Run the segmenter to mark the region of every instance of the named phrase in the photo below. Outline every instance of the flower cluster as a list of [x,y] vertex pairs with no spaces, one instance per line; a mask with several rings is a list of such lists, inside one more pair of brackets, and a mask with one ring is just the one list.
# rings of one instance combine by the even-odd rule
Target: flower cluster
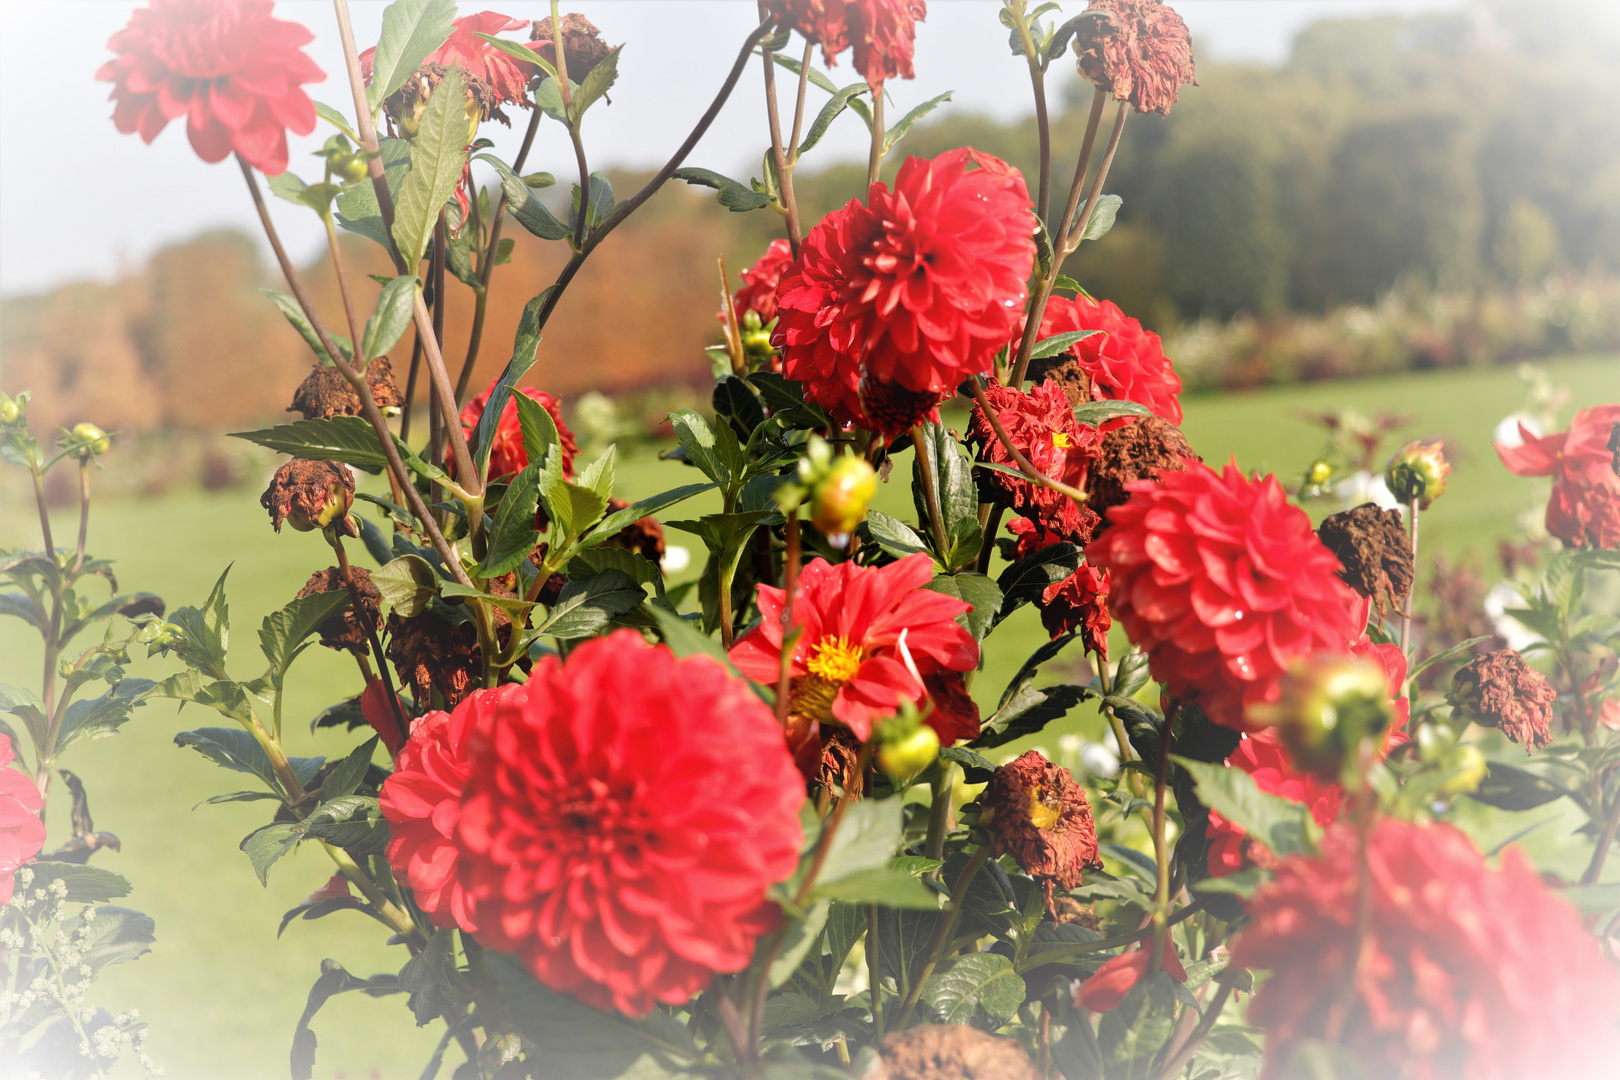
[[997,158],[966,149],[948,151],[934,159],[908,158],[892,185],[873,184],[866,204],[855,201],[827,215],[806,237],[797,262],[784,274],[777,288],[778,322],[772,341],[783,350],[784,374],[805,384],[806,399],[825,407],[836,420],[888,434],[902,432],[929,413],[968,376],[986,373],[1020,320],[1033,260],[1035,223],[1022,175]]
[[1533,1076],[1594,1077],[1607,1074],[1620,1048],[1615,1031],[1620,985],[1573,908],[1551,894],[1516,848],[1507,848],[1493,870],[1463,834],[1447,825],[1421,826],[1387,818],[1368,837],[1372,917],[1363,939],[1358,929],[1358,839],[1353,827],[1330,828],[1317,856],[1289,856],[1247,904],[1248,925],[1233,947],[1232,964],[1272,971],[1250,1005],[1248,1020],[1268,1035],[1268,1057],[1281,1066],[1299,1041],[1336,1036],[1355,1053],[1369,1075],[1482,1078],[1488,1080]]
[[801,788],[771,712],[711,657],[678,658],[631,630],[578,645],[565,663],[547,657],[525,684],[477,692],[451,715],[434,714],[419,720],[380,801],[394,831],[387,857],[437,925],[459,925],[490,947],[515,954],[542,983],[597,1007],[640,1016],[658,1003],[683,1004],[707,986],[717,972],[739,971],[751,960],[754,941],[779,919],[765,892],[798,864]]
[[1568,546],[1613,550],[1620,547],[1620,453],[1615,448],[1614,433],[1620,421],[1620,405],[1604,405],[1579,411],[1566,431],[1540,438],[1521,424],[1519,430],[1523,445],[1512,447],[1496,443],[1497,453],[1510,471],[1521,476],[1552,476],[1553,487],[1545,518],[1547,531]]

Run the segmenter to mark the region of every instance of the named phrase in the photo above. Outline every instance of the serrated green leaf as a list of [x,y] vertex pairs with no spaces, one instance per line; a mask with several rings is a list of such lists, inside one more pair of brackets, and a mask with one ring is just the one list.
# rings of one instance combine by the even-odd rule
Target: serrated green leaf
[[407,554],[395,559],[371,574],[372,580],[381,595],[402,617],[409,618],[419,615],[426,609],[429,599],[438,594],[439,580],[431,565],[419,556]]
[[[263,290],[265,295],[272,301],[312,350],[319,361],[326,367],[334,367],[334,362],[296,299],[288,294],[270,290]],[[329,334],[346,360],[352,358],[353,343],[346,337],[336,334]]]
[[487,578],[501,576],[514,570],[536,546],[540,535],[535,526],[539,498],[540,466],[532,463],[520,472],[507,487],[502,497],[488,541],[488,551],[483,568],[483,576]]
[[885,867],[878,867],[846,874],[835,881],[818,882],[811,895],[818,900],[833,900],[855,903],[875,903],[891,908],[939,910],[939,897],[910,873]]
[[[345,230],[369,237],[387,250],[392,243],[384,224],[373,183],[369,179],[345,189],[335,202],[336,220]],[[380,157],[384,167],[384,179],[396,204],[405,178],[410,173],[410,144],[409,140],[383,138],[380,143]]]
[[516,405],[525,452],[530,464],[537,465],[545,462],[548,452],[560,442],[556,422],[542,404],[525,394],[515,393],[510,398]]
[[909,110],[885,135],[882,152],[886,155],[894,145],[908,134],[916,122],[953,97],[953,91],[947,91]]
[[1084,239],[1095,240],[1102,238],[1112,229],[1119,209],[1122,204],[1121,196],[1114,195],[1103,195],[1099,199],[1090,219],[1086,224]]
[[320,101],[312,101],[313,106],[318,117],[331,124],[354,143],[358,145],[362,143],[361,139],[348,122],[347,118],[338,110]]
[[968,744],[972,747],[982,749],[993,748],[1042,731],[1047,724],[1067,714],[1073,707],[1091,696],[1086,688],[1072,684],[1036,688],[1026,683],[1013,693],[981,727],[981,733]]
[[1280,857],[1306,850],[1310,842],[1305,808],[1301,805],[1260,790],[1251,775],[1241,769],[1183,758],[1178,755],[1172,759],[1192,776],[1199,800],[1230,822],[1244,829],[1251,838],[1263,844]]
[[[178,733],[174,740],[178,746],[192,748],[223,767],[258,777],[274,792],[283,791],[274,770],[263,750],[251,735],[239,729],[205,728]],[[308,786],[325,759],[318,758],[289,758],[289,765],[302,786]]]
[[1003,602],[1003,597],[1000,588],[986,576],[973,571],[964,571],[954,574],[936,576],[925,588],[957,598],[971,605],[970,610],[957,617],[957,621],[970,631],[976,641],[981,641],[994,624]]
[[294,849],[302,836],[297,825],[289,823],[273,823],[255,830],[242,840],[239,847],[249,858],[254,870],[262,885],[267,887],[270,868],[283,857]]
[[490,154],[477,154],[474,159],[491,165],[499,175],[509,211],[528,232],[544,240],[561,240],[571,235],[568,227],[554,216],[535,195],[529,186],[501,160]]
[[562,591],[544,623],[533,632],[536,637],[548,634],[565,640],[593,636],[607,627],[613,617],[636,609],[646,598],[644,590],[632,577],[616,569],[609,569],[589,578],[571,579]]
[[259,633],[261,648],[269,663],[271,683],[279,692],[291,663],[302,650],[300,646],[325,621],[336,616],[350,605],[351,597],[345,587],[328,592],[316,593],[291,601],[283,608],[264,618]]
[[378,736],[374,735],[352,750],[323,780],[320,791],[322,800],[326,802],[352,794],[366,775],[379,740]]
[[700,483],[681,486],[644,499],[604,517],[582,540],[582,546],[589,547],[603,543],[630,525],[647,517],[651,517],[671,506],[716,487],[715,483]]
[[734,213],[746,212],[762,208],[770,204],[770,196],[757,192],[740,182],[708,169],[693,167],[684,167],[672,173],[672,178],[681,180],[693,185],[711,188],[717,192],[716,201]]
[[814,147],[822,138],[829,129],[834,120],[848,107],[854,98],[871,90],[864,81],[851,84],[835,91],[830,99],[817,114],[798,149],[801,155]]
[[230,437],[240,438],[291,456],[313,460],[323,460],[368,467],[387,465],[387,458],[370,423],[362,417],[337,415],[326,419],[300,420],[266,429],[230,433]]
[[550,286],[525,305],[514,340],[512,356],[501,375],[492,386],[484,409],[474,430],[469,449],[475,465],[481,472],[485,472],[501,416],[517,382],[534,364],[540,339],[539,313],[555,286]]
[[897,557],[903,558],[913,554],[928,554],[930,550],[926,542],[916,531],[896,518],[876,510],[869,510],[862,527],[864,538]]
[[577,126],[588,108],[608,92],[616,78],[618,58],[623,46],[614,48],[596,64],[587,73],[576,94],[571,96],[571,111],[573,123]]
[[1030,354],[1032,359],[1041,359],[1056,356],[1067,351],[1079,341],[1103,331],[1097,330],[1084,330],[1054,335],[1038,341],[1034,346]]
[[109,870],[82,864],[43,860],[27,863],[34,875],[33,888],[46,887],[56,881],[61,881],[68,890],[64,900],[70,903],[98,904],[128,895],[131,890],[131,883],[120,875]]
[[1144,406],[1132,401],[1092,401],[1076,406],[1073,412],[1075,420],[1079,423],[1095,427],[1107,421],[1123,417],[1139,417],[1152,415],[1151,411]]
[[1025,987],[1011,960],[997,953],[973,953],[943,962],[923,987],[920,999],[927,1005],[936,1021],[943,1024],[971,1024],[981,1009],[991,1020],[990,1029],[994,1030],[1015,1013],[1024,1000]]
[[408,268],[414,268],[423,256],[436,227],[440,210],[454,193],[463,171],[467,130],[464,80],[459,67],[453,65],[447,69],[442,82],[430,96],[411,149],[411,171],[402,182],[392,233],[395,244]]
[[[374,56],[372,81],[367,90],[368,105],[374,115],[385,100],[403,85],[416,71],[422,62],[445,42],[452,31],[456,12],[455,0],[394,0],[383,13],[383,24]],[[458,112],[462,104],[459,94],[455,99]]]

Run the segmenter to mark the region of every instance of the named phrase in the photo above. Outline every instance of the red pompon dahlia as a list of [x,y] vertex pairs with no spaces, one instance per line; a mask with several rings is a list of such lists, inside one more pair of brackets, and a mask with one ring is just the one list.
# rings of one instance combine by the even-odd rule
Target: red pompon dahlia
[[[783,274],[792,263],[790,247],[786,239],[775,239],[755,264],[739,274],[744,285],[733,294],[732,301],[736,317],[740,322],[748,311],[755,311],[762,325],[769,324],[776,316],[777,306],[776,291]],[[722,324],[727,320],[723,311],[718,316]]]
[[[484,119],[494,118],[509,124],[509,120],[500,112],[499,105],[512,103],[528,108],[527,87],[530,79],[539,73],[535,66],[516,59],[476,35],[480,33],[496,35],[509,30],[530,28],[529,20],[511,17],[491,11],[484,11],[456,19],[451,33],[444,43],[422,61],[422,65],[459,66],[466,75],[478,80],[480,103],[484,108]],[[363,51],[359,57],[363,74],[369,83],[373,71],[375,51],[375,47]]]
[[795,870],[802,837],[798,814],[804,789],[771,710],[719,663],[706,656],[679,657],[628,629],[580,644],[563,663],[549,656],[481,721],[472,741],[471,772],[456,825],[463,887],[475,896],[480,942],[517,955],[540,982],[597,1008],[641,1016],[660,1003],[683,1004],[708,986],[716,973],[740,972],[751,960],[756,940],[781,918],[766,891]]
[[[530,463],[524,446],[516,401],[509,399],[504,407],[491,449],[489,471],[490,479],[518,473]],[[578,450],[575,436],[562,419],[559,399],[546,392],[527,387],[515,387],[513,393],[520,393],[542,405],[550,415],[557,429],[564,477],[573,477],[572,465]],[[493,387],[479,394],[463,407],[460,419],[465,436],[470,440],[488,401]]]
[[97,70],[96,80],[113,82],[114,122],[121,134],[137,133],[149,145],[170,121],[185,116],[190,144],[204,161],[215,164],[234,152],[269,176],[285,172],[288,162],[287,129],[304,136],[315,129],[315,110],[300,84],[322,81],[326,75],[302,50],[315,36],[300,24],[273,18],[271,0],[152,0],[147,7],[134,12],[127,26],[110,38],[107,47],[119,55]]
[[916,23],[926,19],[925,0],[770,0],[769,7],[779,20],[822,48],[824,61],[830,66],[836,65],[836,56],[853,45],[854,65],[872,87],[880,86],[888,77],[914,78],[913,62]]
[[32,779],[11,766],[15,756],[9,735],[0,734],[0,907],[9,902],[14,892],[14,873],[19,867],[35,858],[41,849],[46,837],[45,825],[39,816],[42,804],[42,795]]
[[[971,608],[965,602],[926,588],[933,575],[932,559],[920,552],[881,567],[862,567],[850,561],[834,565],[818,558],[803,568],[793,609],[794,625],[803,629],[791,665],[793,713],[824,723],[835,720],[864,742],[876,721],[895,714],[903,700],[923,707],[929,695],[925,682],[931,675],[972,670],[980,660],[977,642],[955,619]],[[735,641],[729,656],[743,674],[774,686],[779,677],[783,634],[784,591],[762,584],[757,588],[761,623]],[[943,743],[948,731],[939,731]]]
[[1053,639],[1071,632],[1079,632],[1084,650],[1098,654],[1106,662],[1108,651],[1108,635],[1112,622],[1107,606],[1110,582],[1108,572],[1086,563],[1066,578],[1050,585],[1044,590],[1040,602],[1042,625]]
[[[1057,384],[1047,379],[1025,392],[994,382],[985,388],[985,398],[1012,443],[1038,471],[1071,487],[1084,489],[1089,465],[1094,458],[1101,438],[1096,428],[1077,424],[1067,396]],[[1063,535],[1073,536],[1080,526],[1080,508],[1070,497],[1021,477],[998,471],[981,470],[982,484],[997,501]],[[980,461],[1017,469],[1017,463],[998,436],[982,409],[976,404],[970,415],[966,438]]]
[[1075,36],[1074,48],[1080,73],[1102,90],[1143,113],[1152,112],[1167,115],[1183,84],[1195,84],[1195,66],[1189,32],[1181,16],[1158,0],[1091,0]]
[[1378,824],[1368,840],[1372,913],[1364,940],[1358,932],[1358,840],[1353,826],[1329,829],[1318,856],[1292,855],[1245,905],[1249,922],[1233,947],[1232,964],[1272,971],[1249,1007],[1248,1020],[1267,1034],[1267,1076],[1279,1076],[1299,1041],[1326,1038],[1333,1027],[1368,1075],[1435,1080],[1514,1080],[1525,1077],[1593,1078],[1611,1075],[1620,1044],[1614,1021],[1620,1008],[1620,981],[1573,908],[1550,891],[1516,848],[1508,847],[1493,870],[1463,833],[1448,825],[1422,826],[1387,818]]
[[873,184],[866,206],[856,201],[827,215],[806,237],[797,262],[788,268],[777,289],[778,323],[771,342],[783,350],[784,374],[804,384],[807,399],[828,409],[836,420],[895,434],[929,412],[968,376],[985,373],[1020,321],[1035,251],[1028,191],[1020,174],[997,158],[960,148],[930,159],[911,157],[901,167],[893,186]]
[[1513,448],[1499,443],[1495,447],[1505,466],[1519,476],[1553,476],[1553,487],[1545,518],[1547,530],[1570,548],[1585,547],[1614,550],[1620,546],[1620,455],[1614,447],[1614,433],[1620,421],[1620,403],[1580,410],[1566,431],[1539,438],[1521,425],[1522,445]]
[[395,760],[393,774],[383,783],[378,806],[391,827],[386,856],[397,877],[412,890],[415,901],[437,926],[477,930],[477,922],[470,894],[460,886],[458,875],[460,860],[455,838],[462,797],[471,769],[468,755],[471,738],[482,720],[493,715],[497,706],[521,693],[519,684],[508,684],[494,689],[474,691],[450,713],[430,712],[413,722],[408,742]]
[[1149,655],[1151,672],[1175,698],[1195,699],[1213,721],[1240,730],[1253,730],[1243,717],[1247,706],[1277,699],[1281,677],[1292,664],[1319,650],[1342,651],[1362,635],[1359,598],[1338,577],[1339,562],[1316,536],[1304,511],[1292,505],[1274,475],[1250,482],[1233,463],[1218,474],[1204,464],[1189,462],[1186,471],[1162,473],[1158,481],[1128,484],[1131,498],[1108,511],[1111,526],[1087,546],[1087,560],[1112,572],[1111,608],[1131,639]]
[[[1180,425],[1183,414],[1178,398],[1183,385],[1163,351],[1159,335],[1145,329],[1109,300],[1093,301],[1082,294],[1073,300],[1059,296],[1050,297],[1041,322],[1040,339],[1077,331],[1100,331],[1076,342],[1069,351],[1090,381],[1093,400],[1135,401],[1173,425]],[[1105,424],[1105,428],[1128,421],[1118,420]]]
[[[1151,942],[1144,942],[1138,949],[1123,953],[1110,959],[1074,990],[1074,1006],[1096,1013],[1106,1012],[1116,1008],[1147,972],[1151,961]],[[1166,940],[1160,962],[1160,969],[1179,982],[1186,983],[1187,975],[1171,941]]]

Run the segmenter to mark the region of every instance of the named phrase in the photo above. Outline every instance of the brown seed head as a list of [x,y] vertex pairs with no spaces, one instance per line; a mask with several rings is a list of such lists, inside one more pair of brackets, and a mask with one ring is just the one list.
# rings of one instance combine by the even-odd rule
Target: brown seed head
[[1373,600],[1380,617],[1385,614],[1386,603],[1397,612],[1404,612],[1414,581],[1413,554],[1402,516],[1398,511],[1383,510],[1371,502],[1327,517],[1318,529],[1318,537],[1339,559],[1342,565],[1339,576],[1359,594]]
[[[367,569],[351,567],[365,622],[357,619],[352,602],[339,613],[318,624],[317,629],[323,646],[336,650],[346,650],[358,655],[366,655],[369,649],[367,627],[376,628],[378,624],[381,597]],[[339,568],[333,567],[314,573],[298,593],[297,598],[336,591],[348,591]]]
[[1177,427],[1156,416],[1145,416],[1105,433],[1087,478],[1088,506],[1104,518],[1097,531],[1106,528],[1106,511],[1111,507],[1123,504],[1131,495],[1125,485],[1142,480],[1157,481],[1163,471],[1184,471],[1189,461],[1202,461]]
[[1194,59],[1188,29],[1179,14],[1157,0],[1092,0],[1075,35],[1074,47],[1080,73],[1102,90],[1143,113],[1152,112],[1167,115],[1183,84],[1196,84]]
[[[336,369],[317,365],[296,390],[288,410],[302,413],[305,419],[325,419],[338,415],[359,415],[363,412],[360,398],[346,378]],[[403,405],[403,400],[394,380],[390,362],[387,357],[376,357],[367,366],[366,380],[377,406],[383,409]]]
[[1080,884],[1083,869],[1100,866],[1098,841],[1088,798],[1069,773],[1033,750],[994,771],[981,799],[981,820],[994,838],[997,856],[1011,852],[1020,867],[1040,882],[1050,911],[1055,921],[1054,886],[1069,890]]
[[1501,649],[1476,658],[1456,672],[1448,699],[1456,708],[1478,723],[1500,729],[1508,738],[1525,746],[1526,752],[1547,745],[1551,740],[1550,722],[1557,693],[1545,677],[1526,663],[1520,653],[1512,649]]
[[293,459],[279,468],[261,498],[261,506],[267,510],[278,534],[284,521],[300,532],[323,528],[335,522],[342,535],[358,536],[358,529],[347,515],[353,501],[355,485],[352,475],[346,467],[333,462]]
[[1024,1049],[1015,1040],[995,1036],[968,1025],[936,1025],[928,1024],[889,1034],[884,1040],[878,1055],[861,1080],[1036,1080],[1037,1073]]
[[[584,16],[577,13],[569,13],[561,17],[564,50],[570,79],[576,83],[583,83],[587,74],[613,50],[601,38],[597,28]],[[533,22],[533,39],[527,46],[555,66],[555,38],[550,17]]]

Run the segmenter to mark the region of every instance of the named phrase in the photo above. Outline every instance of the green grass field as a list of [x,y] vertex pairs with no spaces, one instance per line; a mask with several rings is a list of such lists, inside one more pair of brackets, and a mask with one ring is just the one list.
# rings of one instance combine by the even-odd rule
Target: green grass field
[[[295,922],[278,942],[274,934],[281,914],[328,879],[332,867],[317,849],[303,849],[274,867],[268,888],[261,888],[236,843],[263,820],[262,803],[191,808],[205,797],[243,786],[199,756],[172,745],[175,731],[224,722],[217,715],[161,702],[140,710],[119,736],[75,748],[65,763],[86,781],[97,826],[123,838],[123,853],[98,855],[98,863],[126,874],[136,885],[128,903],[155,916],[159,939],[152,955],[107,973],[93,1000],[115,1012],[137,1007],[152,1027],[148,1048],[173,1078],[285,1078],[291,1034],[322,957],[336,958],[358,975],[397,970],[405,955],[385,948],[376,924],[341,913],[320,922]],[[1424,546],[1489,553],[1533,500],[1531,483],[1506,474],[1489,447],[1494,424],[1521,403],[1524,389],[1510,369],[1427,374],[1187,400],[1184,430],[1212,465],[1234,457],[1243,468],[1278,472],[1290,485],[1321,446],[1322,433],[1296,417],[1296,412],[1344,407],[1411,414],[1415,423],[1398,438],[1445,437],[1455,467],[1447,494],[1424,519]],[[182,494],[155,500],[109,500],[92,516],[92,553],[115,560],[124,588],[159,591],[172,607],[202,601],[212,581],[229,564],[237,676],[256,675],[258,620],[290,599],[312,570],[328,563],[325,548],[314,535],[271,533],[253,488],[218,496]],[[414,1029],[402,1001],[345,995],[330,1002],[313,1025],[321,1041],[315,1072],[320,1077],[416,1077],[438,1034]],[[286,707],[288,734],[296,754],[338,754],[355,741],[339,734],[307,735],[306,717],[359,689],[354,665],[345,657],[314,648],[296,666]],[[1033,612],[1025,609],[990,638],[990,657],[974,688],[982,702],[993,702],[1017,666],[1045,637]],[[1620,399],[1620,359],[1584,357],[1547,364],[1555,383],[1569,387],[1572,409]],[[0,682],[38,686],[40,651],[19,622],[0,624]],[[678,466],[643,457],[620,464],[620,497],[636,499],[690,479]],[[0,547],[38,546],[32,507],[13,503],[0,507]],[[902,517],[915,518],[902,470],[877,505]],[[161,660],[135,663],[132,674],[161,678],[175,666]],[[52,817],[53,843],[65,832],[65,811],[58,805]],[[1076,714],[1062,729],[1087,728],[1096,719]],[[672,516],[694,516],[700,504],[679,507]],[[57,534],[71,536],[70,515],[64,515]]]

